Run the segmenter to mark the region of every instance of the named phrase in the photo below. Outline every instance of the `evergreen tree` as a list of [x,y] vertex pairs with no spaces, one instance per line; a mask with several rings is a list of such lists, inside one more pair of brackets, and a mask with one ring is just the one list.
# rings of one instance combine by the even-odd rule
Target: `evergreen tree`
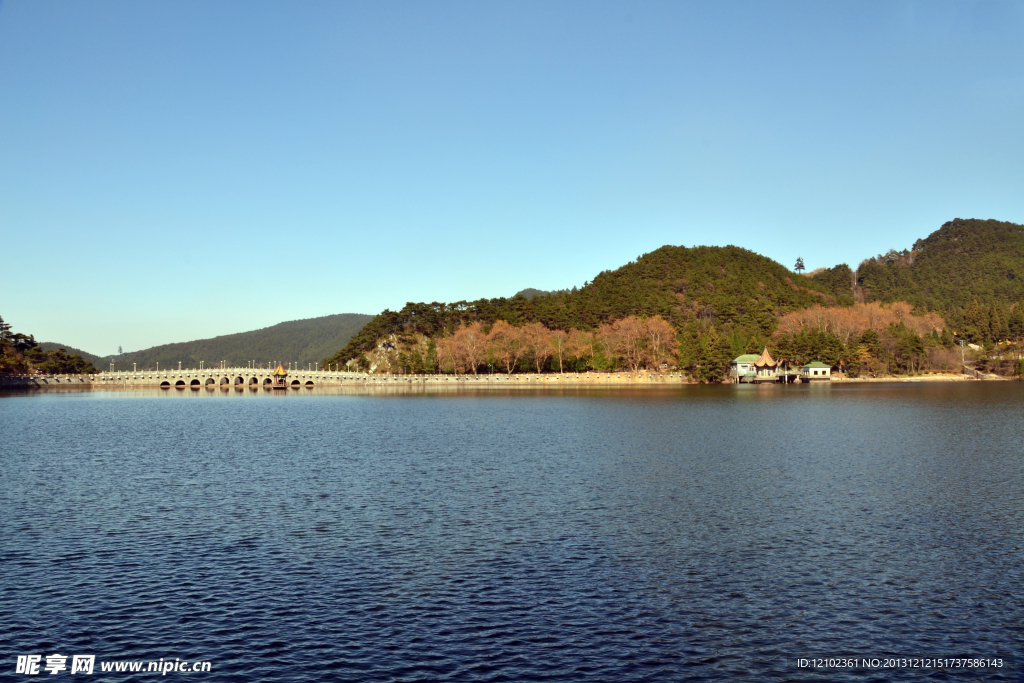
[[717,333],[712,326],[704,340],[700,361],[698,379],[703,383],[721,382],[726,376],[732,359],[729,352],[728,340]]
[[939,338],[939,344],[943,347],[947,349],[952,349],[955,343],[951,332],[948,326],[942,329],[943,330]]
[[990,308],[990,339],[997,341],[1006,340],[1010,335],[1008,321],[1008,314],[999,303],[993,303]]
[[1024,304],[1016,303],[1013,308],[1008,318],[1008,328],[1011,339],[1020,340],[1024,337]]

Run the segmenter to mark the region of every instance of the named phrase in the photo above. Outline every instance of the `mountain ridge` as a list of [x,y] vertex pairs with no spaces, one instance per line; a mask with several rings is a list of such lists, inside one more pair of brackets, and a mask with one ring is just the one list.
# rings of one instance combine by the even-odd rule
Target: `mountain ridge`
[[78,353],[102,370],[109,370],[112,361],[116,370],[129,370],[133,368],[152,368],[159,364],[165,367],[177,367],[179,361],[185,367],[199,367],[201,362],[211,366],[225,360],[229,366],[244,366],[253,361],[262,364],[276,362],[306,364],[319,362],[343,345],[374,316],[366,314],[345,313],[283,322],[259,329],[202,339],[164,344],[136,351],[101,357],[86,353],[68,346],[47,342],[48,346],[63,348]]
[[957,218],[945,224],[925,238],[916,241],[913,250],[895,251],[864,261],[855,272],[846,263],[801,276],[769,258],[740,247],[678,246],[666,245],[616,269],[604,271],[578,289],[547,294],[528,288],[513,297],[444,303],[408,303],[400,311],[382,311],[327,362],[344,364],[372,351],[382,339],[393,335],[400,344],[416,336],[438,338],[453,334],[458,327],[477,322],[487,327],[501,319],[513,325],[539,323],[549,330],[593,330],[606,323],[631,316],[664,318],[679,332],[699,340],[699,345],[726,336],[733,347],[760,346],[773,335],[781,318],[792,312],[813,307],[849,307],[857,303],[909,301],[918,313],[937,312],[969,341],[980,342],[1024,337],[1024,226],[1002,221]]
[[629,316],[662,316],[680,330],[688,320],[714,321],[744,327],[756,334],[770,334],[777,322],[777,315],[821,303],[854,303],[851,295],[836,295],[825,282],[797,275],[772,259],[740,247],[684,246],[666,245],[614,270],[603,271],[578,289],[528,298],[524,296],[447,303],[408,303],[399,311],[384,310],[326,362],[343,364],[373,349],[381,337],[416,334],[432,337],[454,331],[459,325],[472,322],[491,324],[500,319],[515,325],[537,322],[552,330],[595,329],[602,324]]

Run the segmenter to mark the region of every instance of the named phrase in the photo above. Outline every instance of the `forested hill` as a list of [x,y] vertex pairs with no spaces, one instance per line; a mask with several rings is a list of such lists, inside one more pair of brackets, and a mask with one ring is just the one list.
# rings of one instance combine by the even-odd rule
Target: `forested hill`
[[258,330],[181,343],[167,344],[103,359],[99,368],[107,370],[112,359],[115,363],[115,369],[132,369],[134,362],[139,367],[177,367],[180,361],[184,367],[198,367],[201,360],[208,366],[213,366],[225,359],[229,366],[244,366],[252,360],[264,364],[277,361],[304,364],[318,362],[349,342],[350,338],[374,316],[360,314],[338,314],[323,317],[285,322]]
[[647,316],[660,315],[680,329],[689,320],[701,320],[769,334],[776,325],[778,315],[817,304],[853,303],[850,293],[836,293],[829,283],[796,275],[773,260],[740,247],[697,247],[665,246],[615,270],[602,272],[580,289],[529,298],[523,296],[452,303],[409,303],[400,312],[386,310],[375,318],[327,362],[346,362],[373,348],[380,338],[393,334],[423,334],[431,337],[451,331],[461,323],[479,321],[488,324],[500,319],[515,325],[537,321],[551,329],[593,329],[604,323],[633,315]]
[[77,354],[86,361],[93,364],[97,369],[102,369],[105,363],[109,365],[109,362],[103,358],[76,348],[67,345],[54,342],[40,342],[39,346],[42,350],[47,352],[52,351],[56,351],[62,349],[71,354]]
[[944,224],[939,230],[916,242],[911,250],[895,251],[864,261],[857,270],[858,281],[868,301],[890,302],[903,299],[918,307],[956,317],[956,309],[965,309],[976,301],[1006,307],[1024,300],[1024,226],[1002,221],[958,218]]

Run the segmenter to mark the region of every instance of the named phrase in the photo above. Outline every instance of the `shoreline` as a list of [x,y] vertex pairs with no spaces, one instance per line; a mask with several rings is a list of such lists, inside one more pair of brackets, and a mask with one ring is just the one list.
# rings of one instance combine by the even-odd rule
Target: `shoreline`
[[[369,375],[290,386],[288,391],[275,393],[297,393],[318,390],[382,388],[451,388],[462,387],[485,388],[621,388],[702,386],[678,373],[626,373],[486,375]],[[43,384],[36,377],[4,378],[0,383],[0,391],[21,392],[114,392],[155,390],[160,391],[211,394],[269,394],[275,392],[262,385],[207,384],[202,386],[162,387],[156,382],[129,381],[125,382],[91,381],[83,378],[62,376],[58,378],[47,377]],[[947,382],[1012,381],[1016,379],[991,375],[977,377],[967,374],[939,373],[913,376],[859,377],[855,379],[834,374],[830,380],[787,384],[777,383],[745,384],[741,386],[787,386],[883,383]],[[718,386],[739,386],[737,382],[728,381]]]

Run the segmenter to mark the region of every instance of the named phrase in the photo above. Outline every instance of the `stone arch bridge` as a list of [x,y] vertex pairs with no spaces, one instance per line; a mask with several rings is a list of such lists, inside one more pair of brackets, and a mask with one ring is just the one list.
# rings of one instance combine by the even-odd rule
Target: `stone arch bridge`
[[[93,375],[25,376],[4,378],[3,384],[14,386],[88,386],[99,388],[157,387],[167,389],[271,390],[273,369],[230,368],[176,370],[103,372]],[[311,389],[318,386],[337,386],[347,383],[365,382],[368,376],[362,373],[309,370],[297,370],[288,373],[286,380],[290,389]]]
[[[139,372],[101,373],[95,377],[94,383],[101,385],[152,386],[168,389],[200,389],[271,390],[273,369],[231,368],[152,372]],[[286,378],[289,389],[298,389],[329,385],[335,386],[340,385],[346,380],[355,381],[364,379],[362,374],[313,370],[289,372]]]

